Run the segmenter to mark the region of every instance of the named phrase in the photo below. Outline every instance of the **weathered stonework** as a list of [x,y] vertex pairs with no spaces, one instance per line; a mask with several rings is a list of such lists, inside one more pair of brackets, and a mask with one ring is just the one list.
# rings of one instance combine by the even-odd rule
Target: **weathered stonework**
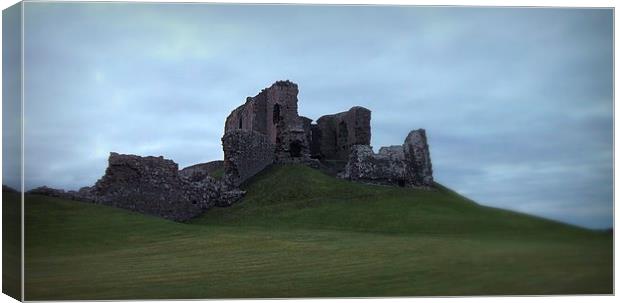
[[321,164],[314,159],[347,161],[351,146],[361,144],[366,145],[370,144],[370,125],[371,111],[362,107],[353,107],[348,111],[319,118],[317,124],[313,124],[311,119],[298,115],[297,105],[298,86],[290,81],[278,81],[270,87],[262,90],[256,97],[248,97],[245,103],[232,111],[226,120],[225,133],[236,129],[251,130],[266,135],[275,147],[275,163],[303,163],[316,167]]
[[275,162],[275,147],[268,137],[258,132],[249,130],[230,130],[223,136],[222,141],[225,156],[224,161],[224,172],[223,183],[228,189],[236,188],[242,183]]
[[97,203],[135,211],[177,221],[184,221],[201,214],[207,209],[216,206],[226,206],[241,198],[245,192],[235,190],[229,191],[222,188],[221,184],[206,174],[202,174],[198,171],[187,177],[179,175],[178,166],[175,162],[159,157],[144,157],[111,153],[105,175],[91,187],[85,187],[77,191],[67,191],[43,187],[31,190],[27,194],[37,194]]
[[407,137],[403,145],[405,160],[408,165],[407,175],[406,178],[411,186],[418,186],[429,187],[434,184],[432,167],[429,148],[425,131],[424,129],[419,129],[410,132]]
[[421,129],[410,132],[402,146],[396,146],[382,147],[376,155],[372,150],[372,147],[368,145],[356,145],[352,147],[348,162],[344,172],[338,176],[351,180],[379,184],[418,187],[433,187],[432,169],[425,131]]
[[257,96],[246,98],[246,103],[233,110],[226,120],[225,127],[225,133],[238,129],[254,131],[265,135],[274,146],[276,161],[284,163],[293,162],[301,162],[301,159],[309,159],[309,147],[308,136],[304,128],[308,128],[308,121],[298,115],[297,99],[298,91],[297,84],[287,81],[278,81],[270,87],[262,90]]
[[143,157],[132,155],[120,155],[112,152],[109,159],[109,165],[104,176],[96,182],[92,190],[95,202],[159,216],[169,219],[180,221],[186,220],[202,213],[204,209],[214,206],[217,195],[217,184],[205,174],[202,179],[184,180],[178,175],[178,165],[171,160],[167,160],[162,157]]
[[356,106],[345,112],[320,117],[317,121],[317,127],[313,129],[312,138],[318,140],[318,142],[312,142],[314,156],[321,159],[332,160],[347,160],[352,146],[357,145],[369,145],[371,137],[370,125],[371,111],[362,107]]
[[406,167],[403,155],[402,153],[374,153],[371,146],[367,145],[354,145],[351,149],[351,151],[345,172],[339,176],[354,181],[359,181],[371,183],[391,185],[397,184],[398,185],[405,186],[405,173]]

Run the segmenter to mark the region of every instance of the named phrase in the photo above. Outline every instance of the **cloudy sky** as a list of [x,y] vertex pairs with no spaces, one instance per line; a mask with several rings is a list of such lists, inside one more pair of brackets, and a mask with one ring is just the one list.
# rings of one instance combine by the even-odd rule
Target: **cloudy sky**
[[482,204],[525,212],[594,228],[612,226],[612,105],[612,9],[586,9],[433,7],[222,5],[193,4],[29,3],[25,4],[25,125],[26,189],[42,185],[70,189],[93,184],[104,172],[109,151],[146,155],[161,155],[174,160],[182,167],[223,157],[220,143],[225,117],[237,106],[278,79],[289,79],[299,84],[299,113],[313,119],[360,105],[372,110],[372,144],[376,150],[383,145],[401,144],[410,129],[426,128],[436,180]]

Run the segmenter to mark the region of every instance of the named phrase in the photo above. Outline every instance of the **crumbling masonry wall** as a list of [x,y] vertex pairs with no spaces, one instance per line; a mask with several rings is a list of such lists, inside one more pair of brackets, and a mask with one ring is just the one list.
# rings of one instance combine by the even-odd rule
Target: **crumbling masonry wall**
[[406,138],[403,147],[405,160],[408,168],[406,171],[406,179],[409,185],[427,187],[433,186],[434,181],[433,176],[432,165],[430,157],[430,153],[425,130],[423,129],[419,129],[410,132]]
[[307,131],[308,121],[298,115],[298,85],[289,81],[278,81],[270,87],[262,90],[257,96],[247,98],[245,103],[232,111],[225,121],[225,133],[235,130],[245,130],[254,131],[265,135],[274,146],[276,161],[281,162],[295,162],[294,159],[309,159],[309,145]]
[[204,173],[197,171],[186,177],[180,175],[176,163],[162,157],[143,157],[135,155],[126,155],[115,153],[111,153],[108,160],[108,166],[103,177],[96,182],[94,186],[82,188],[78,191],[67,191],[43,187],[31,190],[27,194],[37,194],[97,203],[161,217],[167,219],[178,221],[185,221],[201,214],[207,209],[216,206],[228,206],[242,197],[244,192],[237,190],[225,190],[220,183]]
[[80,192],[90,191],[90,198],[96,202],[103,204],[158,216],[178,221],[183,221],[201,214],[203,210],[215,205],[218,194],[217,184],[207,176],[201,179],[192,181],[181,178],[178,173],[178,166],[175,162],[159,157],[142,157],[134,155],[126,155],[111,153],[108,162],[108,167],[103,177],[91,188]]
[[383,147],[378,154],[374,153],[370,145],[354,145],[351,149],[349,160],[344,172],[341,177],[356,181],[361,181],[378,184],[391,185],[397,184],[403,186],[405,185],[405,164],[402,146],[396,146],[397,152],[387,153]]
[[97,203],[128,209],[134,211],[155,215],[174,220],[182,220],[199,214],[203,205],[193,204],[184,194],[181,180],[178,175],[178,165],[172,161],[159,157],[141,157],[133,155],[120,155],[113,152],[109,158],[109,165],[104,176],[95,183],[93,190],[94,198]]
[[262,170],[273,163],[275,159],[275,147],[268,137],[258,132],[249,130],[233,130],[228,132],[223,136],[222,141],[224,152],[224,178],[223,176],[224,185],[228,188],[236,188],[242,183]]
[[348,162],[344,172],[340,174],[340,177],[351,180],[379,184],[418,187],[433,187],[432,167],[429,150],[426,137],[425,130],[420,129],[411,131],[406,138],[403,145],[397,146],[382,147],[376,155],[372,150],[372,147],[368,145],[356,145],[352,147]]
[[313,156],[321,159],[332,160],[347,160],[351,151],[351,147],[355,145],[369,145],[371,138],[370,122],[371,116],[371,111],[362,107],[356,106],[345,112],[320,117],[317,121],[317,126],[313,128],[311,149],[313,152]]

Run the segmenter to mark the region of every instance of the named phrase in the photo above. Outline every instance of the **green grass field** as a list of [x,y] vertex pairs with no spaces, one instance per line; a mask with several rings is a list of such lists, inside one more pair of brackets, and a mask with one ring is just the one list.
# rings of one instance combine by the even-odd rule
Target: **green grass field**
[[3,191],[2,202],[2,264],[2,292],[16,299],[20,300],[21,296],[21,220],[22,215],[21,212],[20,194],[16,193],[7,193]]
[[612,235],[508,211],[481,206],[441,186],[432,191],[358,184],[336,179],[308,167],[292,166],[275,166],[253,178],[244,188],[249,192],[241,202],[230,207],[214,209],[188,223],[178,223],[104,206],[39,196],[28,196],[25,208],[25,295],[27,300],[62,299],[155,299],[180,298],[426,296],[431,295],[609,294],[613,291]]

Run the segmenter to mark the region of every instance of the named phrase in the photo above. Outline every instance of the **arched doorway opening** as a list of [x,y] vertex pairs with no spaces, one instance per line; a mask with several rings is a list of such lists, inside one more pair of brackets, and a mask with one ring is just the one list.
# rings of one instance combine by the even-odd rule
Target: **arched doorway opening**
[[301,151],[302,149],[301,142],[296,140],[292,142],[291,141],[289,148],[289,150],[291,157],[301,157]]

